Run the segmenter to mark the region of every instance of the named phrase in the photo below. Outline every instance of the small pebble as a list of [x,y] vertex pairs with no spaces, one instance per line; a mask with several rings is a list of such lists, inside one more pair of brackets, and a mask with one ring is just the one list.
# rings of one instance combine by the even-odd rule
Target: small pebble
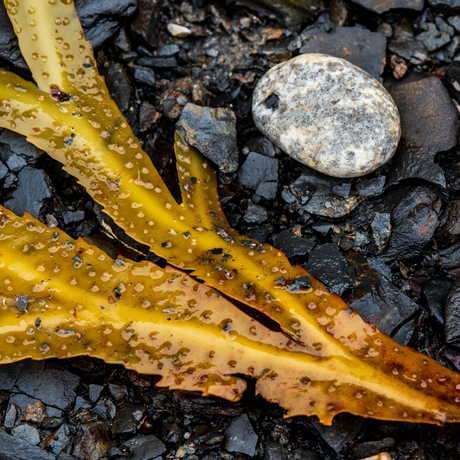
[[184,38],[188,37],[191,33],[191,30],[186,27],[178,25],[173,23],[169,23],[167,27],[167,28],[169,32],[172,36],[180,38]]
[[275,66],[262,77],[254,91],[253,114],[255,123],[259,130],[282,150],[295,159],[327,175],[346,178],[368,174],[387,162],[395,152],[400,138],[400,121],[397,108],[387,91],[371,76],[359,68],[342,59],[320,54],[305,54]]

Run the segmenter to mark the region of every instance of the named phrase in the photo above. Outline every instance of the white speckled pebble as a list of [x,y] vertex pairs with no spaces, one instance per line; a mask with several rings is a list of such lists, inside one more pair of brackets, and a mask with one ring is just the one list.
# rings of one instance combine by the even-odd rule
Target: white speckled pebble
[[253,100],[253,118],[258,129],[287,154],[299,161],[327,175],[338,177],[355,177],[370,173],[388,161],[396,150],[400,137],[400,121],[398,111],[391,97],[381,84],[361,69],[342,59],[320,54],[305,54],[275,66],[262,77],[255,90]]

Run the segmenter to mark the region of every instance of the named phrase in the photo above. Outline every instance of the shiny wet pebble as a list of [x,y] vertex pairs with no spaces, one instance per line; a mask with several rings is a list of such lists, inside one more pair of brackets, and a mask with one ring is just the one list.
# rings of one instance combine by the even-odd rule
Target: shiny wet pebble
[[387,91],[375,79],[359,68],[342,59],[320,54],[305,54],[275,66],[264,75],[255,89],[253,103],[253,114],[255,123],[259,130],[291,157],[325,174],[337,177],[357,177],[371,172],[387,162],[395,152],[400,138],[400,122],[397,108]]

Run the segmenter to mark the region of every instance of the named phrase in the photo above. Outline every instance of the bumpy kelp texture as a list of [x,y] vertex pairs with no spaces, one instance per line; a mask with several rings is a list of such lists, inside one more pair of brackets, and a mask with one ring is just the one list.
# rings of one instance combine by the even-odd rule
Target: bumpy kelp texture
[[[283,253],[272,247],[241,236],[230,228],[220,205],[215,174],[209,163],[184,141],[176,135],[176,155],[182,202],[177,204],[109,95],[103,79],[98,75],[91,47],[85,39],[71,0],[5,0],[6,5],[23,53],[38,87],[9,72],[0,71],[0,125],[25,135],[30,142],[41,148],[63,164],[66,171],[75,176],[93,198],[104,207],[105,212],[132,237],[177,267],[193,270],[192,275],[204,280],[207,284],[263,313],[278,323],[295,345],[334,377],[322,379],[331,385],[324,386],[316,376],[304,386],[283,384],[267,385],[264,396],[288,408],[291,414],[317,414],[323,423],[329,423],[336,412],[347,411],[371,417],[439,423],[458,420],[457,404],[460,396],[458,376],[412,350],[400,346],[365,322],[336,295],[332,295],[300,266],[292,267]],[[322,410],[310,409],[303,402],[308,401],[315,407],[320,396],[327,401]],[[290,394],[299,401],[295,406],[282,401]],[[411,408],[401,407],[404,393]],[[258,382],[259,390],[268,379],[261,377]]]
[[[374,348],[362,362],[355,356],[340,354],[324,357],[295,342],[283,333],[273,332],[240,311],[211,288],[199,283],[189,276],[171,267],[163,269],[148,261],[137,263],[120,258],[115,260],[80,239],[74,240],[60,230],[50,229],[27,214],[21,218],[0,207],[0,364],[28,358],[39,359],[54,357],[63,358],[84,355],[94,356],[111,363],[119,363],[138,372],[162,375],[160,386],[198,391],[237,401],[246,387],[245,381],[235,375],[245,374],[257,379],[256,388],[265,398],[286,408],[289,415],[317,415],[325,423],[330,423],[334,415],[344,410],[364,416],[439,423],[460,418],[460,410],[457,403],[460,385],[459,376],[444,369],[437,363],[428,361],[417,375],[409,375],[400,363],[388,363],[386,375],[379,370],[379,354],[389,345],[396,349],[396,342],[382,344],[382,334],[375,330],[367,335]],[[401,349],[400,355],[407,353],[408,360],[418,355],[413,351]],[[430,395],[421,393],[425,386]]]

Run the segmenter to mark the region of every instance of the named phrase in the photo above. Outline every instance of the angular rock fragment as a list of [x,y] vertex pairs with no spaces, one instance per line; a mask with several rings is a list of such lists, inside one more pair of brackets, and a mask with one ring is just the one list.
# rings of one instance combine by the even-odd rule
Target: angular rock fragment
[[308,262],[304,268],[313,276],[318,279],[327,286],[330,291],[342,296],[342,293],[354,285],[355,278],[353,268],[349,266],[337,245],[330,243],[326,243],[313,249],[308,256]]
[[400,149],[396,156],[390,172],[389,185],[394,184],[404,179],[411,178],[421,178],[444,187],[446,183],[442,169],[433,162],[434,155],[439,152],[447,151],[456,145],[459,126],[458,112],[442,82],[437,77],[432,77],[419,81],[395,86],[390,92],[398,108],[401,119],[401,138]]
[[247,415],[243,414],[233,419],[230,425],[225,432],[225,447],[228,452],[236,452],[245,454],[251,457],[255,455],[258,437],[253,428]]
[[379,33],[373,32],[366,29],[355,27],[336,27],[330,32],[320,32],[311,35],[308,40],[300,49],[300,54],[311,53],[318,53],[344,59],[365,71],[376,79],[379,79],[385,66],[386,44],[386,38]]
[[452,285],[447,295],[444,312],[444,326],[446,342],[450,344],[458,346],[460,343],[460,278],[457,278]]
[[388,213],[380,213],[376,212],[373,220],[371,223],[371,227],[374,240],[379,251],[383,251],[385,249],[391,234],[391,215]]
[[177,129],[185,138],[188,143],[196,148],[206,157],[212,161],[225,173],[235,172],[238,167],[238,152],[236,142],[236,119],[234,114],[231,110],[224,108],[219,108],[201,107],[194,104],[188,103],[183,110],[182,114],[177,125]]
[[353,0],[353,2],[358,4],[366,8],[379,14],[393,9],[397,9],[401,8],[406,9],[410,9],[419,11],[423,9],[424,4],[424,0],[382,0]]
[[399,141],[400,132],[398,111],[390,96],[380,84],[366,73],[345,60],[319,54],[306,54],[278,65],[267,72],[255,89],[253,101],[253,114],[255,123],[259,130],[291,157],[325,174],[338,177],[357,177],[371,172],[388,161],[394,153]]
[[316,246],[316,242],[315,238],[311,238],[299,237],[294,234],[288,230],[284,230],[278,234],[272,236],[274,245],[275,247],[279,249],[290,259],[291,263],[293,258],[305,256],[307,254]]
[[278,160],[271,158],[265,156],[254,152],[250,152],[238,172],[238,181],[244,186],[256,190],[265,184],[278,184]]

